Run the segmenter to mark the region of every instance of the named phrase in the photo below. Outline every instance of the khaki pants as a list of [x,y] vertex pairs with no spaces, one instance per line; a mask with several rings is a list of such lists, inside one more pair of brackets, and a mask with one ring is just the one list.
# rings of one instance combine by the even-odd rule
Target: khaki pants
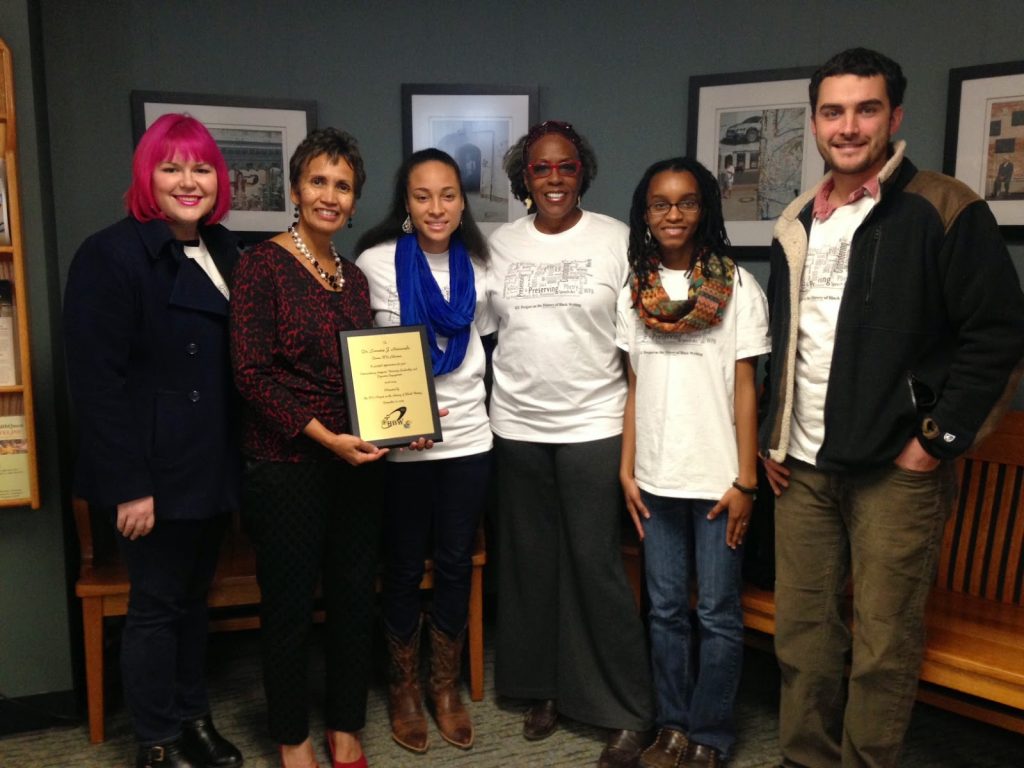
[[[945,521],[951,509],[956,484],[951,466],[943,465],[931,473],[908,472],[893,466],[858,472],[826,473],[800,461],[789,459],[790,486],[776,502],[777,628],[775,647],[782,675],[780,710],[780,743],[785,765],[811,767],[896,766],[913,706],[924,641],[923,614],[934,574]],[[843,597],[852,575],[854,633],[841,612]],[[848,661],[851,670],[847,689],[843,672]]]

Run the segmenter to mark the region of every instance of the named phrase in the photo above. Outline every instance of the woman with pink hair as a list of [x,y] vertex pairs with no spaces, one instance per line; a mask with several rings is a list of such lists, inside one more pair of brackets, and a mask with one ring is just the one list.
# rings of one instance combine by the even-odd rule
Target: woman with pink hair
[[204,674],[207,630],[207,596],[229,514],[237,508],[241,462],[233,436],[236,408],[228,348],[228,305],[232,269],[238,254],[236,238],[218,223],[229,211],[231,194],[225,161],[205,126],[188,115],[170,114],[158,118],[140,140],[134,156],[132,184],[124,197],[129,216],[86,239],[72,260],[65,293],[64,322],[69,382],[80,431],[74,493],[109,515],[132,584],[121,647],[122,679],[138,743],[136,768],[231,768],[242,764],[241,753],[215,730],[210,714]]

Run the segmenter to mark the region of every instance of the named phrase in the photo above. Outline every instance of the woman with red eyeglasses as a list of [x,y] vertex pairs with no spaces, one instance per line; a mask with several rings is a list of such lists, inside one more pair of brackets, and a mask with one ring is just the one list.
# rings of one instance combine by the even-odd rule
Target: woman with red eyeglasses
[[581,209],[581,201],[597,171],[596,158],[588,143],[568,123],[549,121],[535,126],[508,151],[503,162],[515,196],[526,204],[529,215],[501,227],[490,237],[491,259],[487,291],[498,323],[490,417],[494,436],[498,491],[499,595],[496,684],[502,695],[532,700],[524,722],[525,739],[543,739],[555,730],[559,714],[613,731],[597,765],[606,768],[635,765],[654,715],[644,632],[619,555],[623,508],[617,477],[627,388],[621,356],[615,342],[616,298],[627,277],[628,227],[617,220]]

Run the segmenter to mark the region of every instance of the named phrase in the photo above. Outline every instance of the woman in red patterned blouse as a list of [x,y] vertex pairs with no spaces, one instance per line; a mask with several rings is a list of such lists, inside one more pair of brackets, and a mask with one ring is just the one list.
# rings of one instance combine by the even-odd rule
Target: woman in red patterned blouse
[[356,142],[349,134],[330,128],[313,132],[300,144],[290,162],[290,193],[298,221],[286,232],[252,248],[239,261],[234,276],[231,327],[232,356],[237,386],[246,401],[242,447],[247,459],[242,516],[255,546],[261,592],[262,653],[270,735],[278,742],[284,768],[308,768],[317,764],[309,734],[306,677],[307,649],[316,583],[322,583],[326,620],[326,742],[333,766],[367,766],[357,734],[364,724],[369,670],[374,578],[380,517],[377,500],[381,497],[376,462],[388,452],[349,434],[338,331],[372,327],[367,282],[360,270],[336,253],[331,239],[350,219],[366,176]]

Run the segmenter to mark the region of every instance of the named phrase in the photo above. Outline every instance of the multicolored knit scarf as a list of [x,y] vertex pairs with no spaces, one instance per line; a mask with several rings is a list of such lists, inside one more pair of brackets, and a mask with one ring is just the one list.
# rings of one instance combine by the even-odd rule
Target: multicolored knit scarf
[[704,330],[720,323],[732,293],[735,274],[735,263],[728,257],[711,253],[706,260],[706,265],[699,258],[695,259],[691,274],[687,300],[671,300],[662,286],[660,272],[660,262],[652,257],[647,287],[638,294],[638,277],[634,274],[631,278],[632,300],[640,317],[648,327],[667,333],[689,333]]

